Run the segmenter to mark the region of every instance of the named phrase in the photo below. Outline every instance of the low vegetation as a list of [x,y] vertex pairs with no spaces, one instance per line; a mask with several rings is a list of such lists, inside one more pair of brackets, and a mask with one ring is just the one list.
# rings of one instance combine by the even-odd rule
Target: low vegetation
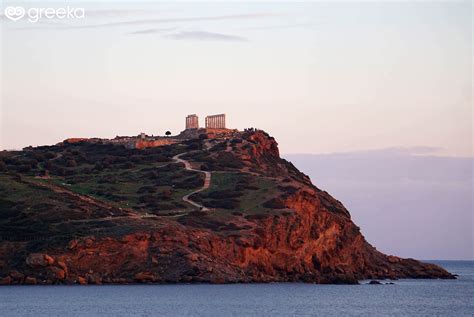
[[[285,211],[285,207],[279,198],[293,191],[290,179],[287,185],[281,185],[281,180],[244,171],[245,164],[237,154],[246,143],[241,139],[221,140],[198,139],[166,146],[138,150],[116,145],[84,142],[27,148],[22,151],[0,151],[0,238],[5,240],[22,241],[64,242],[74,237],[90,235],[123,235],[141,226],[152,228],[155,224],[151,219],[133,220],[129,218],[130,212],[145,216],[152,215],[163,216],[181,214],[180,222],[232,232],[239,230],[226,222],[234,217],[268,215]],[[202,187],[204,183],[204,174],[186,170],[183,165],[172,160],[173,156],[186,152],[183,158],[192,162],[195,167],[212,172],[212,181],[209,189],[191,196],[191,199],[211,209],[204,217],[191,205],[183,202],[182,197]]]

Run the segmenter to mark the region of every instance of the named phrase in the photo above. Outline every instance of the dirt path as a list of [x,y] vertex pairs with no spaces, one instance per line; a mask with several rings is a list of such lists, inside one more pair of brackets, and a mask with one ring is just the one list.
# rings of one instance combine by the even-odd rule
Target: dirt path
[[183,201],[188,203],[198,208],[203,211],[208,211],[210,210],[206,207],[196,202],[192,201],[189,197],[194,194],[205,190],[209,188],[211,183],[211,173],[207,171],[197,170],[198,169],[193,169],[190,162],[179,157],[188,153],[187,152],[176,155],[172,158],[177,162],[182,163],[185,165],[185,169],[191,171],[202,173],[205,175],[205,179],[203,187],[184,196],[182,198]]
[[[69,196],[80,200],[86,203],[109,210],[118,209],[128,214],[123,216],[113,216],[113,215],[101,218],[67,220],[59,223],[55,223],[55,225],[65,223],[84,223],[96,221],[108,221],[122,219],[135,219],[158,218],[166,217],[170,218],[179,217],[188,214],[188,212],[178,212],[174,214],[166,215],[140,214],[129,208],[124,208],[116,207],[106,202],[96,199],[92,197],[74,192],[64,187],[50,183],[26,181],[27,183],[41,187],[47,188],[57,193]],[[205,179],[203,187],[182,197],[182,200],[198,208],[203,211],[209,211],[209,209],[199,203],[192,201],[189,197],[194,194],[205,190],[209,188],[211,181],[211,174],[210,172],[193,169],[189,161],[180,158],[180,156],[189,153],[185,152],[175,156],[172,158],[174,162],[170,162],[158,167],[162,167],[176,163],[182,163],[185,165],[185,169],[188,170],[205,174]]]

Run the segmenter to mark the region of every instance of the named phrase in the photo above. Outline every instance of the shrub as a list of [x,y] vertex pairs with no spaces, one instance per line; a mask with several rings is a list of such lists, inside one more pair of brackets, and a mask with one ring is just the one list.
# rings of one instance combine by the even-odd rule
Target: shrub
[[147,203],[145,204],[154,203],[156,201],[156,197],[152,195],[148,194],[146,195],[144,195],[139,197],[139,201],[142,203]]
[[159,154],[157,155],[153,155],[152,157],[154,161],[159,162],[166,162],[171,161],[166,156]]
[[44,155],[45,158],[47,159],[51,159],[56,157],[56,154],[53,152],[46,152]]
[[210,150],[212,152],[224,151],[227,147],[227,143],[226,142],[222,142],[220,143],[219,143],[212,147]]
[[193,176],[184,179],[180,181],[176,180],[172,181],[175,188],[184,189],[192,189],[196,188],[201,187],[204,185],[204,180],[199,176]]
[[216,161],[218,162],[219,166],[221,166],[224,168],[242,168],[244,165],[242,161],[234,156],[232,153],[228,152],[221,152],[220,154],[219,152]]
[[175,164],[169,164],[161,168],[164,171],[171,171],[173,172],[178,170],[184,168],[184,164],[182,163],[179,163]]
[[53,163],[51,161],[47,161],[43,163],[43,166],[44,168],[49,170],[53,168]]
[[241,184],[238,184],[235,186],[235,190],[239,191],[248,190],[257,190],[260,189],[256,186],[252,185]]
[[279,198],[273,198],[263,203],[262,206],[266,208],[275,209],[282,209],[286,208],[286,206],[283,200]]
[[199,150],[201,149],[201,144],[199,143],[192,143],[188,145],[187,148],[188,151]]
[[180,202],[173,202],[173,203],[176,209],[177,208],[183,208],[183,209],[187,207],[186,205]]
[[165,203],[157,203],[159,204],[155,204],[155,208],[157,208],[159,210],[171,210],[175,209],[175,206],[173,204]]
[[75,167],[77,166],[77,162],[73,159],[71,159],[67,161],[66,166],[69,167]]
[[134,167],[134,164],[131,162],[127,162],[123,164],[122,167],[124,169],[130,169]]
[[27,164],[31,166],[32,170],[33,169],[37,168],[38,164],[38,161],[35,159],[28,159],[30,160],[26,159],[28,160],[24,160],[24,164],[27,165]]
[[235,209],[239,207],[240,205],[239,201],[234,199],[225,199],[220,200],[213,200],[206,202],[206,206],[207,205],[214,208],[231,209]]
[[293,194],[297,192],[298,190],[298,189],[292,186],[278,186],[278,188],[279,190],[284,192],[288,194]]
[[216,199],[235,198],[240,197],[243,195],[241,192],[235,191],[226,190],[222,190],[220,191],[214,191],[208,194],[208,197],[215,199]]
[[29,165],[21,165],[17,167],[17,171],[21,173],[27,173],[31,171],[31,166]]
[[253,215],[247,215],[244,217],[248,220],[262,220],[268,218],[268,215],[264,214],[257,214]]
[[32,152],[28,154],[29,156],[30,157],[38,161],[43,161],[45,160],[45,156],[44,153],[38,152]]
[[[171,200],[173,192],[169,189],[165,189],[163,190],[157,194],[157,197],[163,200]],[[155,191],[156,193],[156,189],[155,187]]]
[[81,171],[82,174],[90,174],[92,173],[92,169],[89,167],[84,167],[86,168],[82,168]]
[[203,195],[200,193],[196,193],[192,195],[191,194],[190,199],[196,202],[198,202],[202,203],[203,201]]
[[137,193],[141,194],[144,193],[155,193],[157,191],[156,186],[144,186],[140,187],[137,191]]
[[70,176],[75,175],[78,173],[74,170],[65,170],[65,173],[62,175],[66,176]]

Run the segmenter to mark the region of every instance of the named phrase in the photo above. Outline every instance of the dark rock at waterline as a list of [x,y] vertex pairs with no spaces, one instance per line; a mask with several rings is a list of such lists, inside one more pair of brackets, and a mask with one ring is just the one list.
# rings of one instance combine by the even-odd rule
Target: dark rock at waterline
[[378,281],[374,280],[373,280],[368,283],[366,284],[371,285],[382,285],[382,283]]

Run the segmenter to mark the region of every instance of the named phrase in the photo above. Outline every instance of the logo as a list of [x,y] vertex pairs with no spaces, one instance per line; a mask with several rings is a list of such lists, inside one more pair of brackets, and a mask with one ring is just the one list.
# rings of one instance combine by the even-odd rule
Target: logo
[[21,19],[26,16],[28,21],[32,23],[38,22],[39,20],[46,19],[80,19],[85,17],[85,8],[73,8],[68,6],[65,8],[30,8],[26,9],[22,7],[16,7],[10,6],[5,8],[4,15],[8,18],[13,21],[17,21]]
[[13,21],[16,21],[24,17],[25,13],[25,9],[22,7],[14,7],[10,6],[5,8],[4,13],[6,17]]

